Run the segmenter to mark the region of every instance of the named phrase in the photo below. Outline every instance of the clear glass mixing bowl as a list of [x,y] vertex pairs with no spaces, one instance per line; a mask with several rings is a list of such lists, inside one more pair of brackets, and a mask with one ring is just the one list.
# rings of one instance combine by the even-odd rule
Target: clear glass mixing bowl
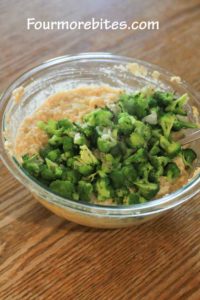
[[[137,90],[147,85],[152,85],[167,90],[174,90],[179,94],[188,93],[190,98],[188,108],[190,119],[196,118],[193,113],[192,106],[200,108],[200,104],[196,94],[191,87],[184,82],[179,83],[171,81],[172,74],[158,67],[145,62],[108,53],[84,53],[76,55],[60,57],[47,61],[25,73],[9,86],[1,97],[0,108],[0,122],[1,126],[0,147],[0,154],[2,160],[9,170],[25,187],[29,189],[36,199],[53,212],[62,217],[80,224],[94,227],[109,228],[116,228],[125,227],[140,223],[155,217],[159,216],[166,211],[190,199],[199,192],[200,182],[200,172],[186,184],[178,190],[159,199],[153,200],[143,204],[132,205],[128,206],[108,206],[90,204],[79,201],[77,202],[63,198],[54,194],[49,190],[45,188],[28,176],[23,170],[12,154],[7,149],[6,145],[14,143],[17,131],[23,119],[35,111],[48,96],[59,91],[87,84],[108,84],[113,87],[122,88],[131,91]],[[25,92],[19,104],[14,102],[12,94],[13,90],[21,86],[24,86]],[[136,71],[134,75],[125,67],[130,63],[134,63],[143,68],[142,73]],[[195,167],[200,167],[200,140],[192,144],[192,146],[198,154],[198,159]],[[158,80],[154,78],[159,74],[154,71],[159,72],[160,76]]]

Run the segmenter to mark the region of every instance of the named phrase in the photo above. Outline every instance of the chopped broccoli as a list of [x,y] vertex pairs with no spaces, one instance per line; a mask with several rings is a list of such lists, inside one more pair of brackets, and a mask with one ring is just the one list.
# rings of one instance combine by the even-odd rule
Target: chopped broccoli
[[168,113],[163,115],[160,117],[159,123],[162,128],[164,136],[167,138],[169,137],[175,120],[175,115],[171,114],[172,113]]
[[172,162],[168,164],[167,165],[164,171],[164,175],[168,178],[167,179],[171,181],[171,180],[175,179],[180,176],[180,172],[181,174],[180,170],[176,164],[177,163]]
[[74,146],[73,142],[73,138],[68,136],[64,136],[62,139],[63,149],[65,152],[70,151],[72,150]]
[[25,155],[22,157],[23,161],[22,165],[32,176],[37,177],[39,176],[43,162],[38,155],[28,156],[30,155]]
[[73,199],[74,187],[74,186],[70,181],[58,180],[54,180],[56,181],[52,181],[49,186],[52,191],[57,194],[63,197],[70,198],[68,199]]
[[182,155],[183,161],[186,166],[191,168],[192,166],[193,161],[197,158],[197,155],[194,150],[193,150],[189,148],[185,149],[182,150]]
[[127,134],[131,132],[132,130],[133,132],[135,121],[136,123],[136,119],[132,116],[125,112],[119,114],[118,123],[119,132],[125,134]]
[[176,118],[173,125],[173,129],[174,131],[178,131],[182,129],[193,128],[197,128],[199,127],[198,124],[193,123],[188,121],[184,121],[177,118]]
[[140,194],[145,198],[148,200],[152,199],[157,193],[159,190],[159,184],[157,183],[146,182],[145,180],[140,180],[136,182],[135,181],[135,186],[136,185],[138,189]]
[[111,131],[111,129],[107,128],[106,127],[99,138],[98,136],[97,142],[97,146],[99,150],[100,151],[104,153],[108,153],[113,147],[117,145],[117,130],[115,129]]
[[168,92],[156,91],[154,94],[154,99],[155,99],[158,106],[162,107],[166,108],[165,107],[169,105],[173,102],[175,98],[173,93]]
[[78,187],[78,194],[80,195],[80,199],[88,202],[92,199],[91,198],[93,192],[93,188],[92,184],[81,180],[80,182],[79,180]]
[[134,93],[136,94],[125,95],[127,94],[121,95],[121,96],[119,101],[123,111],[129,113],[130,115],[134,115],[139,118],[142,118],[149,114],[149,105],[144,94],[142,93]]
[[183,95],[177,99],[173,101],[166,107],[166,111],[168,112],[172,112],[176,114],[185,115],[187,114],[185,110],[185,107],[184,107],[188,100],[188,96],[189,95],[185,94]]
[[113,114],[108,110],[99,108],[87,114],[83,117],[83,121],[84,121],[90,126],[108,126],[112,125],[112,120]]
[[165,151],[169,156],[170,157],[174,157],[181,151],[181,147],[179,143],[177,142],[173,142],[173,141],[171,142],[163,136],[161,136],[160,139],[160,145],[163,150],[165,150]]
[[126,200],[127,204],[131,205],[135,204],[139,204],[144,203],[147,201],[144,197],[141,196],[137,193],[130,193],[127,198]]
[[96,187],[97,195],[98,200],[103,201],[107,199],[108,199],[112,198],[113,192],[111,185],[110,187],[110,183],[108,179],[109,178],[103,178],[99,179],[96,183]]
[[192,168],[193,161],[197,158],[197,154],[191,149],[182,149],[179,143],[174,140],[172,132],[181,130],[183,128],[195,128],[199,126],[188,120],[185,105],[188,98],[186,94],[178,98],[172,93],[164,91],[155,91],[151,89],[144,89],[139,92],[121,95],[118,101],[101,108],[97,108],[83,116],[81,122],[73,122],[68,119],[43,121],[38,121],[38,127],[46,133],[48,140],[46,145],[40,149],[37,155],[24,155],[22,165],[26,171],[57,194],[70,199],[90,202],[99,200],[103,202],[108,199],[116,204],[136,204],[143,203],[154,198],[159,190],[160,176],[165,176],[170,182],[181,176],[181,171],[173,160],[180,155],[187,169]]

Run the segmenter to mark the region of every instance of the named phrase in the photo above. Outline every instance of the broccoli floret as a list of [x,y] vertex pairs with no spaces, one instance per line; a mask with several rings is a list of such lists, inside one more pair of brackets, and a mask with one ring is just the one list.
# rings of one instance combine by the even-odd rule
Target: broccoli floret
[[126,199],[126,202],[128,205],[139,204],[147,202],[147,200],[143,197],[141,196],[137,193],[130,193]]
[[170,157],[174,157],[181,151],[181,147],[179,143],[177,142],[173,142],[173,141],[171,142],[166,138],[163,136],[161,136],[160,139],[160,145],[163,150],[165,150],[165,151],[169,156]]
[[177,99],[173,101],[166,107],[166,111],[176,113],[174,114],[186,115],[187,115],[187,114],[184,107],[188,100],[188,96],[189,95],[185,94],[183,95]]
[[105,174],[108,173],[109,173],[115,168],[119,165],[119,160],[115,158],[110,154],[107,154],[101,153],[100,160],[101,158],[101,162],[102,162],[100,171]]
[[159,177],[163,175],[165,166],[170,162],[170,158],[169,157],[161,156],[151,156],[150,158],[151,164],[152,164],[154,168],[150,171],[149,176],[149,180],[155,182],[159,182]]
[[137,169],[138,173],[138,174],[143,180],[148,181],[149,179],[149,174],[153,169],[152,165],[148,162],[146,163],[141,163],[139,164]]
[[62,176],[62,180],[67,180],[73,183],[74,184],[76,184],[80,179],[81,175],[75,170],[73,170],[69,168],[65,168],[63,171]]
[[57,135],[61,132],[58,129],[58,122],[53,120],[49,120],[49,121],[45,123],[46,122],[40,121],[38,122],[37,125],[40,129],[44,130],[47,134],[51,136],[56,135]]
[[63,170],[61,166],[56,163],[52,161],[47,158],[46,157],[45,161],[48,168],[52,173],[53,175],[54,173],[55,178],[58,178],[62,176]]
[[176,164],[177,163],[172,162],[168,164],[167,165],[164,171],[164,175],[166,176],[169,181],[170,181],[177,178],[178,177],[179,177],[181,172],[180,171],[180,170]]
[[136,185],[138,189],[140,194],[145,198],[148,200],[150,200],[156,195],[159,190],[160,186],[159,188],[159,183],[154,183],[148,182],[145,180],[140,180],[136,182],[135,181],[135,186]]
[[134,115],[138,117],[138,118],[142,118],[148,115],[149,109],[149,105],[147,99],[146,101],[146,96],[142,93],[135,93],[137,94],[133,94],[127,95],[128,94],[121,95],[120,100],[120,104],[124,112],[128,112],[130,115]]
[[77,132],[74,136],[74,144],[76,144],[80,146],[81,145],[89,144],[88,143],[88,142],[85,136],[81,133]]
[[108,179],[109,178],[102,178],[98,180],[97,179],[96,186],[95,184],[96,188],[97,196],[98,200],[103,201],[107,199],[108,199],[112,198],[113,192],[111,185],[110,187],[110,183]]
[[54,148],[48,144],[46,146],[41,148],[39,151],[39,155],[44,159],[45,159],[50,151],[54,150]]
[[147,151],[146,149],[142,148],[140,149],[139,149],[132,155],[127,158],[124,162],[127,166],[128,165],[134,163],[139,163],[146,162],[148,158]]
[[39,176],[41,169],[42,164],[43,166],[43,162],[37,154],[32,156],[30,156],[27,154],[22,157],[23,161],[22,165],[32,176],[37,177]]
[[116,204],[121,205],[125,202],[124,201],[128,196],[129,192],[127,188],[123,187],[119,188],[121,189],[115,189],[115,194]]
[[182,150],[182,155],[183,161],[186,166],[191,168],[192,166],[193,161],[197,158],[197,155],[194,150],[193,150],[189,148],[185,149]]
[[159,123],[162,128],[164,136],[167,138],[169,137],[175,120],[175,115],[174,115],[170,113],[165,113],[167,114],[162,115],[159,120]]
[[49,151],[46,157],[52,161],[55,162],[59,162],[61,157],[61,151],[59,149],[55,149],[50,151]]
[[146,144],[146,142],[144,138],[139,133],[135,132],[133,132],[130,136],[130,145],[135,148],[140,148],[145,146]]
[[73,142],[73,138],[68,136],[64,136],[62,139],[63,149],[65,152],[73,150],[74,145]]
[[49,186],[52,191],[57,194],[63,197],[70,198],[68,199],[73,199],[74,187],[74,185],[69,181],[60,180],[56,180],[52,182],[51,182]]
[[124,183],[128,186],[133,186],[134,181],[137,179],[137,173],[134,167],[132,166],[134,165],[126,165],[128,166],[124,166],[122,169],[122,173],[124,177]]
[[59,120],[57,123],[58,128],[62,128],[64,130],[71,128],[75,127],[74,126],[72,122],[70,120],[66,119],[61,119],[63,120]]
[[60,136],[56,135],[52,135],[50,139],[49,138],[48,142],[50,145],[58,147],[60,144],[61,146],[63,142],[63,138]]
[[90,126],[86,123],[82,123],[82,124],[77,123],[76,125],[84,135],[88,138],[88,137],[92,137],[94,133],[94,128]]
[[119,132],[124,134],[128,134],[129,133],[134,129],[134,125],[136,121],[136,119],[132,116],[127,113],[124,112],[119,114],[118,123]]
[[113,114],[108,110],[99,108],[87,114],[83,117],[83,121],[84,121],[90,126],[108,126],[112,125],[112,120]]
[[135,124],[136,127],[133,133],[131,134],[130,139],[130,143],[132,147],[136,148],[145,147],[148,141],[150,140],[151,136],[151,130],[149,126],[147,125],[146,125],[140,121],[137,121]]
[[112,130],[109,128],[105,128],[102,133],[102,134],[97,140],[97,146],[99,150],[100,151],[104,153],[108,153],[111,149],[117,145],[117,129]]
[[168,92],[156,91],[153,96],[156,101],[156,102],[158,106],[165,107],[169,105],[174,99],[175,98],[173,93]]
[[155,143],[151,148],[149,152],[151,154],[149,155],[154,155],[159,154],[161,149],[160,149],[159,145],[159,141],[155,142]]
[[174,131],[178,131],[182,129],[191,128],[197,128],[199,127],[198,124],[193,123],[188,121],[184,121],[177,118],[176,118],[173,125],[173,129]]
[[94,172],[95,167],[98,163],[98,160],[87,146],[88,145],[84,145],[80,146],[80,155],[74,158],[74,160],[70,160],[70,163],[68,158],[68,166],[72,166],[81,173],[81,174],[86,176]]
[[124,175],[121,169],[117,169],[113,170],[110,174],[110,177],[113,184],[115,188],[119,188],[124,185]]
[[79,180],[78,187],[78,191],[79,197],[81,200],[89,202],[92,196],[93,191],[93,187],[92,184],[81,180],[80,182]]

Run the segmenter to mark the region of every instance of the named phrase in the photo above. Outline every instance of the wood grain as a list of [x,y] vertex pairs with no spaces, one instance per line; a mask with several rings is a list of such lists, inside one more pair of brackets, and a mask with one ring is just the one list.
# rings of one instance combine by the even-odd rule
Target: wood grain
[[[198,197],[168,213],[158,220],[136,227],[120,230],[101,230],[85,228],[56,217],[39,204],[35,202],[27,190],[16,181],[0,163],[0,300],[50,299],[85,300],[95,299],[155,300],[200,299],[200,214]],[[0,90],[4,89],[20,74],[33,66],[53,57],[71,53],[94,51],[107,51],[138,58],[157,64],[179,75],[200,92],[200,66],[199,62],[200,50],[200,0],[133,1],[129,0],[75,1],[53,0],[45,1],[0,0]],[[158,31],[86,31],[26,31],[26,17],[34,17],[39,20],[88,20],[92,18],[107,18],[111,20],[160,20],[160,27]]]

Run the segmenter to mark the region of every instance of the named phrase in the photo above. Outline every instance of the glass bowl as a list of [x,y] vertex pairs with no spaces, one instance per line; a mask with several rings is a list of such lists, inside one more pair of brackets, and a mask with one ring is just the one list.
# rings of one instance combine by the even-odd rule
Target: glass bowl
[[[191,87],[184,82],[171,79],[174,75],[158,67],[143,61],[115,55],[108,53],[84,53],[75,55],[58,57],[45,62],[21,75],[18,79],[10,85],[1,97],[0,108],[0,122],[1,126],[0,147],[0,154],[2,160],[9,170],[33,195],[37,200],[54,213],[71,221],[87,226],[103,228],[116,228],[125,227],[140,223],[159,216],[168,210],[190,199],[199,192],[200,180],[200,172],[186,184],[178,190],[161,198],[141,204],[126,206],[118,206],[98,205],[86,203],[82,201],[77,202],[60,197],[41,185],[25,173],[13,155],[12,151],[8,151],[8,146],[14,143],[17,131],[23,119],[35,111],[48,96],[62,90],[77,87],[78,85],[95,84],[107,84],[111,86],[125,89],[129,91],[134,91],[149,85],[161,88],[165,90],[174,90],[178,94],[188,93],[190,100],[187,108],[191,119],[197,118],[191,106],[196,106],[199,111],[200,104],[196,94]],[[13,101],[12,91],[23,85],[25,91],[23,96],[19,103]],[[200,167],[200,141],[196,141],[192,146],[198,154],[197,162],[195,167]],[[135,71],[130,73],[131,68],[127,68],[127,64],[133,64]]]

